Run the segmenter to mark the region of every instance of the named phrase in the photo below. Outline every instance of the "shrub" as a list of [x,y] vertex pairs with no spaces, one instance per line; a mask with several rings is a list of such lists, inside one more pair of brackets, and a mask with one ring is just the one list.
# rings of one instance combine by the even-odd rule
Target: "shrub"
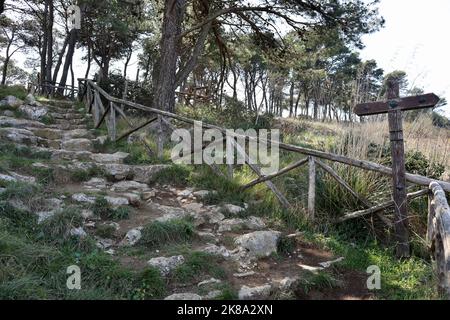
[[219,265],[220,258],[216,256],[200,252],[193,252],[187,256],[184,263],[176,268],[173,272],[173,278],[178,281],[183,283],[190,282],[199,277],[203,277],[206,273],[216,278],[224,278],[225,274],[225,270]]

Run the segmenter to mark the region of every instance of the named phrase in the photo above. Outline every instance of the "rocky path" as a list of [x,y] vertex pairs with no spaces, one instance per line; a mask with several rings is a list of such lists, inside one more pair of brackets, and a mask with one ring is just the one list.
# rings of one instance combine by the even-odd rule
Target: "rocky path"
[[[46,200],[53,204],[36,213],[40,223],[52,217],[67,206],[78,206],[84,219],[83,225],[71,230],[71,235],[82,238],[90,235],[95,239],[97,246],[131,269],[143,269],[149,266],[159,269],[163,277],[170,278],[173,271],[184,264],[191,252],[199,252],[218,257],[220,266],[225,272],[219,280],[209,274],[197,275],[195,283],[170,284],[170,294],[166,299],[215,299],[222,294],[220,284],[225,284],[236,291],[239,299],[296,298],[307,299],[313,297],[337,299],[368,298],[372,297],[363,287],[364,279],[360,279],[357,290],[346,282],[330,289],[324,294],[312,290],[308,295],[299,289],[304,283],[305,273],[317,274],[323,270],[331,268],[342,260],[326,252],[312,247],[303,241],[303,234],[283,234],[262,218],[244,215],[246,208],[229,204],[210,206],[204,204],[202,200],[215,190],[180,189],[169,185],[149,185],[150,178],[168,166],[164,165],[129,165],[124,162],[129,155],[123,152],[111,153],[97,153],[98,146],[106,142],[106,137],[96,135],[96,131],[89,129],[90,118],[83,108],[78,108],[71,102],[50,102],[42,104],[29,95],[24,103],[10,96],[0,103],[16,107],[19,113],[5,112],[0,117],[0,142],[30,147],[34,152],[44,152],[50,154],[49,161],[32,163],[32,167],[54,170],[55,184],[51,188],[57,191],[55,197]],[[154,222],[166,223],[182,219],[190,220],[195,227],[195,235],[187,247],[177,251],[163,243],[151,249],[143,249],[139,244],[146,226]],[[116,209],[129,207],[131,214],[125,219],[112,219],[97,216],[93,207],[98,206],[98,198],[103,198],[104,205]],[[36,184],[37,178],[17,171],[0,172],[0,181],[21,181]],[[102,173],[83,182],[74,182],[70,178],[74,173],[91,172],[97,170]],[[283,255],[280,251],[280,242],[291,243],[289,253]]]

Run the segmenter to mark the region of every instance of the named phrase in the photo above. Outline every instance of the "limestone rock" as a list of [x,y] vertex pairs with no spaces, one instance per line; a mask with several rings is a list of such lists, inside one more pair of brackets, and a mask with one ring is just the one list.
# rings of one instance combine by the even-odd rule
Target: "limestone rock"
[[30,146],[30,145],[34,146],[37,145],[37,141],[38,141],[37,137],[29,130],[18,128],[0,128],[0,138],[16,143]]
[[87,234],[82,227],[78,227],[80,228],[72,228],[69,233],[72,236],[82,239],[88,236],[87,235]]
[[46,212],[37,212],[36,214],[38,217],[38,219],[37,223],[40,224],[44,222],[49,219],[55,215],[55,211],[48,211]]
[[180,255],[178,256],[166,257],[162,257],[152,258],[152,259],[148,261],[148,266],[149,265],[158,269],[161,273],[161,275],[166,276],[170,274],[170,272],[185,262],[184,256]]
[[127,198],[122,197],[118,197],[104,196],[105,200],[112,206],[114,207],[125,206],[129,205],[129,202]]
[[123,162],[129,155],[128,153],[121,152],[117,152],[113,154],[103,154],[97,153],[99,154],[94,153],[91,155],[91,159],[96,162],[103,163],[122,164]]
[[165,298],[164,300],[202,300],[202,297],[196,294],[192,293],[176,293],[178,294],[173,294]]
[[210,244],[198,251],[202,252],[216,256],[219,256],[225,258],[223,259],[227,259],[231,257],[230,251],[226,248],[223,246],[219,246],[212,244]]
[[87,189],[100,189],[98,190],[106,189],[107,187],[107,183],[106,179],[102,178],[91,178],[90,180],[82,184]]
[[142,234],[141,230],[144,228],[140,227],[139,228],[135,228],[128,231],[126,235],[124,240],[125,244],[132,246],[134,245],[142,238]]
[[78,194],[73,194],[71,198],[75,201],[78,202],[83,203],[87,203],[94,204],[96,200],[96,198],[92,196],[87,196],[86,194],[82,193],[76,193]]
[[27,119],[34,120],[40,120],[45,116],[48,114],[48,110],[46,107],[35,105],[30,105],[26,104],[28,105],[22,105],[19,109],[25,116]]
[[2,100],[0,101],[0,105],[1,107],[5,107],[16,108],[22,105],[24,102],[16,97],[9,95],[11,96],[7,96]]
[[256,232],[245,234],[236,238],[235,243],[239,246],[245,249],[251,257],[268,257],[273,253],[277,253],[277,246],[281,233],[274,231],[256,231]]
[[44,128],[29,128],[30,132],[31,131],[37,136],[45,139],[54,140],[62,139],[62,134],[61,130],[56,129]]
[[79,139],[74,139],[66,140],[62,142],[62,148],[69,151],[87,151],[92,152],[93,150],[93,145],[91,140],[82,138],[77,138]]
[[245,208],[231,204],[225,204],[223,207],[224,210],[233,215],[237,215],[245,211]]
[[210,279],[202,281],[199,283],[198,284],[199,287],[208,285],[213,284],[219,284],[223,281],[214,278],[210,278]]
[[144,184],[134,181],[122,181],[117,183],[116,183],[112,186],[111,190],[113,191],[120,192],[124,192],[135,191],[144,192],[148,190],[150,190],[149,189],[148,185]]
[[208,294],[203,297],[203,299],[208,300],[213,300],[218,298],[222,295],[222,291],[220,290],[214,290],[209,292],[208,293]]
[[141,202],[140,199],[140,195],[135,193],[125,193],[121,195],[128,200],[130,204],[137,207],[139,206]]
[[0,127],[4,127],[23,128],[28,128],[32,127],[37,128],[43,128],[47,126],[41,122],[29,120],[23,119],[19,119],[12,117],[1,116],[0,119]]
[[266,299],[270,296],[272,288],[271,285],[267,284],[266,285],[254,287],[242,286],[238,294],[239,300],[262,300]]

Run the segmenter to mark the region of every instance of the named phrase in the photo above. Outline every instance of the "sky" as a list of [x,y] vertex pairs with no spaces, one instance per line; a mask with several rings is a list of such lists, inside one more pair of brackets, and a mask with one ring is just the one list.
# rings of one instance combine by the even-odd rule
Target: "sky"
[[[385,27],[378,32],[362,37],[365,47],[361,52],[361,57],[365,60],[373,59],[377,61],[378,65],[388,73],[395,70],[402,70],[407,72],[411,86],[423,88],[425,92],[433,92],[441,97],[445,97],[450,104],[450,5],[450,0],[381,0],[378,6],[381,14],[386,20]],[[77,50],[74,59],[74,69],[76,78],[83,78],[87,64],[80,59],[85,53]],[[131,79],[135,78],[137,67],[137,55],[134,54],[130,63],[128,73]],[[440,109],[450,119],[450,105]],[[123,62],[113,64],[112,69],[123,70]],[[15,59],[19,60],[19,64],[26,59],[18,55]],[[92,64],[91,75],[95,72],[95,63]]]
[[[381,0],[379,5],[380,13],[386,20],[385,28],[376,33],[364,36],[363,41],[366,47],[361,51],[361,57],[366,60],[375,59],[380,67],[384,69],[386,73],[396,70],[402,70],[407,72],[410,82],[410,86],[422,87],[426,92],[433,92],[439,96],[445,97],[450,104],[450,2],[450,0]],[[450,105],[440,109],[450,118]]]

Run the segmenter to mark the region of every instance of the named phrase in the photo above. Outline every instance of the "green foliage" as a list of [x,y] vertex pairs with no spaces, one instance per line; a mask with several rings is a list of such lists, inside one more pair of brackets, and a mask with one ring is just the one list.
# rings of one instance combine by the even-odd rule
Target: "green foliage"
[[281,236],[277,245],[277,252],[280,254],[285,255],[289,255],[293,254],[296,248],[297,243],[295,238],[289,238],[285,236]]
[[450,129],[450,120],[446,117],[436,112],[433,112],[432,115],[432,119],[433,125],[441,128],[445,128]]
[[164,279],[163,279],[159,270],[152,267],[148,267],[137,276],[137,287],[134,291],[132,295],[132,299],[137,300],[156,299],[161,298],[165,295],[166,291],[166,284]]
[[89,180],[94,177],[104,177],[106,174],[104,170],[100,167],[96,166],[93,166],[86,170],[80,169],[74,170],[71,174],[71,180],[75,182],[85,182]]
[[97,216],[105,220],[121,220],[128,219],[130,215],[131,211],[128,207],[123,207],[113,208],[104,197],[97,197],[95,202],[92,207],[93,213]]
[[194,231],[195,229],[193,225],[190,221],[182,219],[176,219],[166,222],[160,222],[156,221],[146,225],[142,231],[142,238],[139,240],[139,244],[147,247],[152,248],[162,244],[168,244],[181,243],[186,242],[190,240],[194,237]]
[[114,226],[107,224],[103,224],[105,225],[99,225],[96,230],[95,232],[97,236],[108,239],[109,238],[113,238],[116,231],[116,229]]
[[7,96],[14,96],[18,98],[19,99],[24,100],[28,94],[26,89],[22,86],[18,85],[13,85],[15,86],[0,86],[0,100],[4,99]]
[[305,273],[303,277],[301,277],[300,283],[298,284],[298,288],[305,294],[309,294],[308,293],[313,290],[317,290],[332,289],[338,286],[338,282],[332,275],[328,273],[323,271],[319,271],[318,273],[314,273],[310,272]]
[[412,173],[429,177],[433,179],[441,179],[442,175],[445,171],[444,165],[437,163],[432,163],[419,151],[411,151],[406,153],[406,157],[405,162],[406,171]]
[[240,185],[235,181],[231,181],[224,177],[218,176],[207,166],[197,166],[193,172],[189,175],[189,184],[199,189],[206,190],[214,190],[214,193],[211,192],[203,201],[208,204],[229,203],[238,205],[243,203],[248,195],[247,193],[240,190]]
[[189,180],[189,177],[191,173],[191,169],[185,166],[177,165],[172,165],[172,166],[165,168],[154,175],[151,180],[150,183],[168,184],[176,186],[186,186]]
[[176,281],[183,283],[193,282],[200,277],[204,277],[205,274],[211,275],[212,277],[219,278],[224,278],[225,274],[225,271],[219,264],[220,259],[216,256],[200,252],[192,252],[185,258],[185,262],[174,270],[172,276]]
[[43,222],[41,228],[42,232],[41,234],[42,238],[48,241],[52,241],[63,242],[70,238],[69,231],[73,228],[77,228],[82,226],[83,220],[82,216],[77,208],[68,208],[58,213]]

